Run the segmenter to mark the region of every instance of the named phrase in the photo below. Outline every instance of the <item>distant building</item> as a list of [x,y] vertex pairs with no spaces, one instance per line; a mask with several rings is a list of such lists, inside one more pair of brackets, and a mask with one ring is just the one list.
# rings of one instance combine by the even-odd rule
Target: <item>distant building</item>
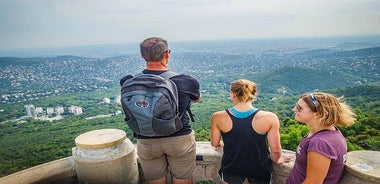
[[62,107],[56,107],[55,110],[54,110],[56,115],[60,115],[64,113],[64,108]]
[[108,98],[103,98],[103,103],[105,103],[109,104],[110,103],[110,99]]
[[43,108],[41,107],[36,107],[36,111],[37,115],[40,114],[44,113],[43,112]]
[[34,105],[26,105],[24,106],[26,111],[26,116],[29,117],[37,117],[37,114],[36,109]]
[[283,94],[283,95],[287,93],[287,91],[286,87],[283,86],[281,87],[276,90],[277,92],[278,93]]
[[80,107],[75,106],[71,106],[67,109],[69,109],[69,113],[71,113],[75,115],[79,115],[83,113],[82,108]]
[[49,116],[53,115],[54,111],[54,109],[52,108],[47,108],[46,112],[48,116]]
[[119,95],[115,98],[114,102],[120,104],[121,102],[121,95]]

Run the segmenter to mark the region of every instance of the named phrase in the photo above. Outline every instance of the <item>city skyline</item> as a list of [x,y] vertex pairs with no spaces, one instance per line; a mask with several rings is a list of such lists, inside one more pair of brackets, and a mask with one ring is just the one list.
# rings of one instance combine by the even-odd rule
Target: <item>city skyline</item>
[[128,43],[139,43],[145,38],[151,36],[160,36],[170,41],[204,40],[258,38],[316,37],[331,36],[372,35],[380,35],[380,1],[372,0],[338,0],[330,1],[324,0],[304,1],[290,0],[278,1],[272,0],[264,1],[256,0],[252,1],[244,0],[221,1],[213,0],[192,1],[188,0],[181,1],[165,0],[136,2],[129,0],[116,0],[112,1],[90,0],[70,1],[58,0],[54,1],[48,0],[6,0],[0,2],[0,36],[1,42],[0,49],[41,48],[88,45]]

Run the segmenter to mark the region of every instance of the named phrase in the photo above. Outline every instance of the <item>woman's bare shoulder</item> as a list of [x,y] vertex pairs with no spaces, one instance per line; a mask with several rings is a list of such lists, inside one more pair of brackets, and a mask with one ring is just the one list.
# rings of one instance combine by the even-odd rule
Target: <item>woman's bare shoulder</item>
[[259,117],[272,118],[277,118],[277,115],[275,113],[268,111],[261,110],[255,115]]
[[273,122],[277,122],[279,121],[278,117],[275,113],[268,111],[260,111],[256,114],[255,119],[255,121]]
[[227,115],[227,112],[224,110],[220,110],[222,111],[217,111],[212,114],[212,116],[223,116]]

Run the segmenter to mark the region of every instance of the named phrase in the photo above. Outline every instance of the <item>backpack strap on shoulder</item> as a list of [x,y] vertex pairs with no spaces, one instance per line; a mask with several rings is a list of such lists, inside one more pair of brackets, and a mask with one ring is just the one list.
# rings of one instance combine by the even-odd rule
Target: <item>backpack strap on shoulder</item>
[[[177,75],[179,75],[179,74],[173,71],[169,70],[168,70],[164,72],[159,75],[160,76],[164,78],[168,79]],[[193,123],[195,121],[193,116],[195,115],[191,112],[191,110],[190,105],[192,104],[189,104],[186,109],[190,117],[190,119]],[[181,114],[181,118],[184,115],[185,111],[184,110]]]
[[167,79],[177,75],[179,75],[179,74],[170,70],[168,70],[164,72],[159,75],[160,76]]
[[144,75],[144,73],[142,72],[140,72],[132,76],[135,77],[136,77]]
[[[174,76],[179,75],[179,74],[175,72],[170,70],[167,70],[158,75],[159,76],[165,79],[168,79]],[[136,74],[135,73],[134,77],[137,77],[143,75],[145,74],[142,72],[140,72]]]

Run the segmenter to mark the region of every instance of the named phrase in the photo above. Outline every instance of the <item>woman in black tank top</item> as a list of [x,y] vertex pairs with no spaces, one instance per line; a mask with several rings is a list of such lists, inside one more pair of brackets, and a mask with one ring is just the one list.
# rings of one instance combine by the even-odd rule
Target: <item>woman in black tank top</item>
[[275,114],[271,112],[258,110],[252,104],[256,97],[257,90],[254,82],[243,79],[232,81],[230,89],[230,97],[233,104],[233,107],[221,111],[215,112],[212,116],[210,137],[212,146],[217,147],[222,147],[224,153],[222,159],[221,167],[219,173],[220,177],[224,182],[231,183],[243,183],[246,179],[250,183],[272,183],[272,162],[279,164],[291,161],[289,157],[281,156],[281,149],[279,129],[280,126],[278,118]]

